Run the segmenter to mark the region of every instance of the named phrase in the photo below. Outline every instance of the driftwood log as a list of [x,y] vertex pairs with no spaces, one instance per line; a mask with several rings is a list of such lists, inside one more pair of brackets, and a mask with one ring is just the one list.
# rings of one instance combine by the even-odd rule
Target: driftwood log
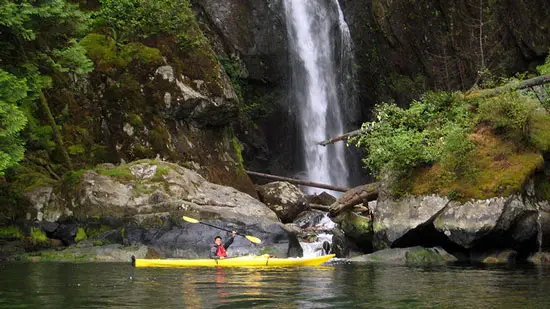
[[372,184],[367,184],[356,187],[347,191],[334,203],[330,207],[329,212],[329,216],[334,218],[340,213],[357,205],[362,203],[366,206],[369,201],[376,200],[378,197],[378,183],[370,183]]
[[295,184],[313,187],[331,190],[334,191],[345,192],[351,189],[347,188],[318,183],[291,178],[278,176],[250,171],[246,171],[247,174],[251,175],[265,178],[280,181],[285,181],[290,183]]

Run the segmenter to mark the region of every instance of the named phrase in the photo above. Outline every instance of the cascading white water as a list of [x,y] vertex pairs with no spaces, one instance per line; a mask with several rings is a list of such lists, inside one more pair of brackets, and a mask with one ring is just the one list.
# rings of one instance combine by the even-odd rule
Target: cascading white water
[[[293,61],[291,66],[293,81],[292,96],[298,110],[306,172],[308,180],[340,186],[348,186],[348,168],[345,161],[345,144],[339,143],[326,147],[319,146],[318,142],[330,137],[342,134],[344,130],[341,107],[346,105],[347,96],[343,83],[349,79],[351,66],[345,65],[350,61],[343,61],[346,57],[350,58],[352,49],[349,30],[345,21],[337,0],[284,0],[289,42]],[[317,193],[319,189],[308,189],[310,194]]]
[[334,222],[325,214],[323,218],[316,225],[311,228],[315,230],[323,231],[316,235],[316,239],[311,242],[299,242],[303,250],[303,257],[313,257],[320,256],[330,253],[326,252],[325,243],[326,241],[329,246],[329,252],[332,245],[332,241],[333,235],[328,232],[337,226],[335,222]]

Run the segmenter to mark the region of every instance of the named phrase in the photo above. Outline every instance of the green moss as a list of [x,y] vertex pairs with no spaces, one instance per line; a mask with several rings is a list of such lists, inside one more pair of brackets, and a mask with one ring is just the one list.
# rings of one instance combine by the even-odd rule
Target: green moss
[[23,236],[23,234],[20,228],[16,226],[0,226],[0,238],[12,238],[21,239]]
[[88,238],[93,238],[109,230],[111,230],[111,227],[110,226],[101,224],[102,225],[90,225],[86,227],[85,232]]
[[244,160],[242,155],[241,148],[239,142],[235,136],[233,136],[232,141],[233,147],[238,160],[238,166],[244,168]]
[[529,134],[530,140],[533,145],[539,149],[544,152],[550,152],[550,117],[547,113],[537,112],[531,116],[530,123],[530,127]]
[[70,188],[72,188],[76,186],[81,183],[83,176],[87,171],[88,170],[83,169],[81,170],[73,171],[66,173],[63,177],[62,181],[64,186]]
[[418,265],[433,265],[442,264],[446,263],[446,259],[439,254],[431,250],[427,249],[422,249],[415,251],[410,251],[406,253],[406,260],[407,264]]
[[75,237],[75,242],[80,242],[86,239],[87,239],[87,235],[84,229],[80,227],[79,227],[77,231],[77,233]]
[[162,164],[158,164],[157,167],[157,169],[154,176],[150,179],[153,181],[156,182],[163,182],[164,180],[164,176],[169,174],[168,173],[170,172],[171,168],[168,166]]
[[155,188],[151,186],[143,184],[144,183],[138,182],[140,183],[136,183],[134,187],[134,190],[137,196],[145,195],[153,193],[155,190]]
[[118,66],[122,65],[120,60],[117,54],[117,50],[116,43],[113,39],[105,35],[94,33],[90,33],[81,40],[80,43],[87,51],[88,57],[92,59],[96,66],[96,70],[104,72],[110,72],[114,66]]
[[124,183],[127,183],[131,181],[135,180],[135,178],[132,174],[129,168],[126,165],[116,166],[115,168],[106,170],[102,169],[98,170],[98,172],[100,175],[112,177]]
[[143,125],[143,121],[141,117],[137,114],[133,113],[129,113],[127,116],[127,120],[129,124],[135,127],[142,127]]
[[48,240],[48,239],[45,233],[39,228],[31,227],[30,234],[30,238],[35,241],[39,242],[43,242]]
[[537,151],[529,148],[521,149],[512,141],[506,141],[486,130],[482,129],[475,133],[469,135],[475,144],[474,154],[470,157],[469,164],[474,168],[475,172],[457,177],[449,177],[444,168],[438,163],[431,166],[418,168],[413,172],[411,184],[411,193],[415,195],[423,195],[436,193],[442,195],[452,195],[460,200],[464,200],[472,198],[479,199],[485,199],[498,196],[506,196],[520,191],[528,178],[544,165],[544,160],[541,154]]
[[120,55],[121,60],[122,58],[122,65],[127,65],[133,61],[135,61],[140,64],[153,66],[162,64],[163,59],[159,50],[155,48],[148,47],[140,43],[133,42],[123,46]]
[[86,152],[86,150],[83,145],[79,144],[75,144],[77,145],[72,145],[68,147],[67,148],[68,151],[70,155],[78,155],[82,154]]
[[93,60],[98,71],[106,72],[110,72],[116,67],[125,67],[132,63],[152,66],[161,64],[163,59],[159,50],[155,48],[148,47],[140,43],[134,42],[127,44],[118,44],[115,40],[108,36],[95,33],[91,33],[82,39],[80,44],[86,48],[88,56]]

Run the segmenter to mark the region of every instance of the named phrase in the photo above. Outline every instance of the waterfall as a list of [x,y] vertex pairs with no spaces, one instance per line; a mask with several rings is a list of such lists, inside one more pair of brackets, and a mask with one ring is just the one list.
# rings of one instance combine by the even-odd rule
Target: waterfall
[[[345,158],[346,149],[344,143],[338,143],[325,147],[319,146],[318,142],[343,133],[344,128],[342,107],[348,106],[350,97],[347,90],[352,75],[350,62],[352,47],[348,28],[337,0],[284,0],[285,9],[291,58],[292,82],[291,96],[294,104],[297,108],[305,168],[308,180],[318,182],[341,186],[347,186],[349,173]],[[309,189],[308,193],[313,194],[322,191],[318,189]]]

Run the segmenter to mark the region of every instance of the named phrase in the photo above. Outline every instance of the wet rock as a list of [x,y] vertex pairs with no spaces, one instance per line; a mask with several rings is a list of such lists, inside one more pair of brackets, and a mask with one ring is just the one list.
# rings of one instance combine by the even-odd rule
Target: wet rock
[[311,227],[313,227],[320,223],[323,218],[324,216],[325,218],[325,213],[319,210],[307,210],[300,213],[293,222],[293,223],[297,224],[300,228],[305,229]]
[[332,232],[333,237],[332,238],[332,249],[331,253],[335,253],[337,258],[348,258],[362,255],[366,253],[361,250],[350,238],[346,236],[342,230],[338,229],[333,229]]
[[340,227],[346,236],[351,240],[364,252],[372,252],[373,231],[373,223],[371,218],[359,215],[351,211],[347,211],[339,214],[334,220]]
[[336,202],[337,201],[336,197],[335,197],[324,191],[322,193],[314,195],[309,195],[308,197],[309,203],[322,205],[329,206]]
[[283,223],[290,223],[295,219],[297,215],[308,208],[308,205],[306,195],[299,189],[295,186],[287,182],[272,182],[258,187],[258,192],[261,200],[272,210],[276,213]]
[[62,241],[64,245],[70,245],[75,243],[75,240],[74,240],[78,230],[78,224],[75,222],[67,221],[69,222],[60,222],[59,226],[55,231],[52,236],[52,238],[58,239]]
[[57,222],[43,221],[41,222],[40,223],[40,227],[44,232],[49,233],[53,233],[59,226],[59,224]]
[[349,259],[353,262],[369,262],[382,263],[401,264],[424,265],[432,265],[443,264],[456,261],[457,259],[443,249],[438,247],[430,248],[418,247],[385,249],[373,253],[356,257]]

